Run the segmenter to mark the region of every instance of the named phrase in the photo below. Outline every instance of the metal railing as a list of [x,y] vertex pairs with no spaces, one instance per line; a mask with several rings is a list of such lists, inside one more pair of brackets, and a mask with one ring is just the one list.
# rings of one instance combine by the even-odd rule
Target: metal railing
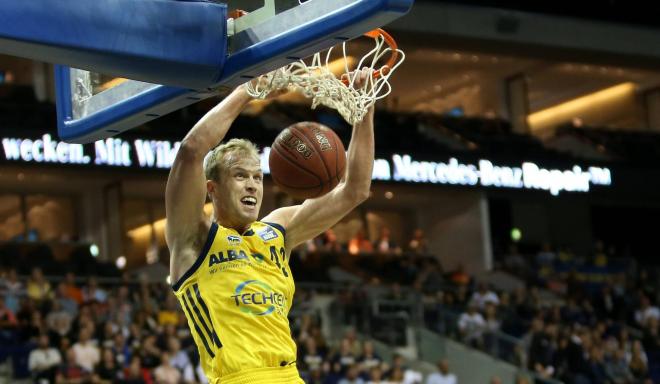
[[[559,381],[541,377],[536,374],[516,365],[498,358],[482,350],[478,350],[424,328],[416,327],[415,331],[417,340],[419,358],[426,361],[435,362],[441,359],[447,359],[453,372],[459,376],[462,382],[475,383],[487,383],[494,376],[498,377],[504,382],[514,382],[516,377],[523,376],[533,379],[536,384],[563,384]],[[511,341],[521,341],[506,335],[501,334],[497,337],[504,336]]]

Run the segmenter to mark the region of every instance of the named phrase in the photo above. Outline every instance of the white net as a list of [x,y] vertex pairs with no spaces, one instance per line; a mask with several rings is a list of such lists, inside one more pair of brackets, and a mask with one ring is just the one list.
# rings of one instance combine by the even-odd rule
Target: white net
[[[285,89],[302,93],[306,97],[312,99],[312,110],[321,104],[337,110],[346,121],[352,125],[362,120],[370,106],[391,93],[390,77],[404,60],[405,56],[404,52],[397,48],[390,47],[383,35],[379,34],[375,39],[375,47],[360,60],[355,70],[351,71],[347,57],[346,41],[342,45],[344,69],[339,79],[330,69],[331,55],[334,47],[329,49],[322,60],[322,53],[315,53],[310,65],[301,60],[261,76],[247,84],[247,91],[252,97],[264,99],[273,91]],[[394,50],[398,54],[394,63],[380,69],[377,77],[370,76],[362,85],[358,87],[356,81],[359,75],[359,70],[368,69],[376,71],[376,67],[386,56],[394,54]]]

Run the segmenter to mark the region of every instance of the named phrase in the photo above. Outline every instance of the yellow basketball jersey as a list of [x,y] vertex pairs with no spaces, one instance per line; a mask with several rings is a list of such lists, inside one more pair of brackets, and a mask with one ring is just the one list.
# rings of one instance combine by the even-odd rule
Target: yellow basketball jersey
[[296,346],[291,336],[287,315],[291,306],[295,288],[284,245],[285,229],[276,224],[255,221],[244,234],[213,222],[205,245],[194,265],[172,286],[185,314],[201,358],[201,363],[210,383],[234,384],[285,383],[302,383],[295,364],[296,356]]

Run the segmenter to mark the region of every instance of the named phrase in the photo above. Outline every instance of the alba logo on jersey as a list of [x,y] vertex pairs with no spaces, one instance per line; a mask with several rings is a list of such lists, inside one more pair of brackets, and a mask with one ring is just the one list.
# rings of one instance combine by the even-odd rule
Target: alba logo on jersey
[[284,309],[286,306],[286,298],[283,294],[276,292],[267,284],[258,280],[248,280],[239,284],[235,290],[235,294],[231,296],[236,306],[240,308],[241,312],[257,316],[262,316],[269,315],[274,312],[284,315],[285,313]]
[[226,256],[224,252],[219,252],[215,254],[210,254],[209,259],[208,267],[213,267],[214,265],[232,261],[237,260],[248,260],[246,253],[242,250],[230,250],[232,249],[226,251]]

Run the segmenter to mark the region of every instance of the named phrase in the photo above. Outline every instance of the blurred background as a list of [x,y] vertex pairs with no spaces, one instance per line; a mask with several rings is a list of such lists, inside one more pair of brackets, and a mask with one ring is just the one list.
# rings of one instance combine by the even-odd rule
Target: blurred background
[[[290,263],[298,288],[289,321],[299,349],[298,368],[308,383],[660,383],[659,247],[655,221],[660,212],[660,26],[649,3],[611,0],[569,1],[417,1],[411,13],[387,27],[408,57],[392,79],[393,93],[377,105],[376,126],[377,158],[371,197],[329,231],[295,250]],[[56,135],[53,65],[0,54],[0,382],[63,382],[205,383],[186,321],[169,288],[169,255],[164,239],[164,189],[168,171],[183,135],[223,97],[209,99],[153,121],[113,139],[86,145],[63,144]],[[290,95],[270,102],[255,102],[238,118],[228,137],[247,137],[266,149],[281,129],[295,122],[313,119],[334,129],[347,146],[351,130],[333,110],[310,108],[307,100]],[[295,203],[266,178],[262,215],[278,207]],[[358,59],[372,42],[360,38],[349,44],[351,60]],[[100,90],[119,80],[101,76],[95,79]]]

